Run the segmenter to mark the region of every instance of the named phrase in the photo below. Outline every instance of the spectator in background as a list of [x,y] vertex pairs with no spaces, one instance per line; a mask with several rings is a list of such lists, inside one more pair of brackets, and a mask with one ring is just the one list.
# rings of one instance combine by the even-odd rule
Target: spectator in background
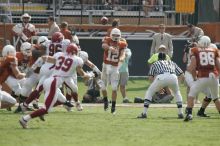
[[53,34],[53,33],[61,31],[60,30],[60,29],[56,22],[55,23],[55,18],[51,16],[48,18],[48,21],[49,30],[48,34],[48,38],[51,38]]
[[193,42],[197,42],[203,35],[204,37],[204,31],[202,29],[191,24],[189,24],[187,25],[188,29],[187,37],[190,37],[192,41]]
[[129,79],[129,68],[128,70],[129,61],[131,57],[132,53],[130,49],[128,48],[126,48],[125,51],[125,58],[121,65],[118,66],[120,66],[119,71],[119,83],[120,91],[122,95],[123,99],[123,103],[130,103],[130,102],[127,96],[126,91],[126,86]]
[[68,23],[66,22],[62,22],[60,28],[60,32],[63,34],[65,39],[69,39],[71,43],[72,41],[73,43],[73,38],[70,30],[68,30]]
[[29,23],[31,20],[31,16],[27,13],[26,13],[22,15],[21,18],[22,23],[16,24],[12,29],[12,30],[14,34],[17,38],[15,45],[16,45],[16,49],[19,50],[20,50],[20,47],[23,42],[31,42],[32,35],[33,36],[37,35],[36,34],[35,26],[33,24]]
[[[160,45],[158,49],[158,53],[153,54],[148,60],[148,64],[152,64],[159,60],[158,57],[159,53],[162,53],[160,52],[165,53],[166,51],[166,46],[162,45]],[[170,58],[166,53],[166,60],[170,60]]]
[[168,57],[171,57],[172,59],[173,53],[173,47],[172,38],[170,34],[166,33],[165,32],[165,28],[166,28],[164,24],[160,24],[159,27],[159,31],[161,32],[154,34],[152,43],[151,47],[151,51],[150,53],[151,57],[154,53],[158,53],[158,50],[160,45],[164,45],[166,48],[166,52],[164,52],[170,56]]
[[120,23],[120,19],[114,19],[112,23],[112,27],[107,30],[107,36],[110,36],[110,34],[112,30],[112,29],[117,28],[119,28]]

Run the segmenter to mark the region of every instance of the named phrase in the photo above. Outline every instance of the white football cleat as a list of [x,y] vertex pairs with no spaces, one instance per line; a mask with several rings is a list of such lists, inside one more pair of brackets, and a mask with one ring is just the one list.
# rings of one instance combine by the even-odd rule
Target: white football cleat
[[75,104],[76,108],[78,111],[82,111],[83,109],[83,108],[80,102],[76,102]]
[[24,128],[22,129],[27,129],[28,128],[27,121],[23,119],[25,118],[21,117],[21,119],[19,121],[20,125]]
[[21,109],[23,113],[27,111],[27,106],[23,105],[25,104],[24,103],[20,104]]
[[73,111],[72,110],[72,107],[66,106],[68,105],[63,105],[64,108],[69,112]]

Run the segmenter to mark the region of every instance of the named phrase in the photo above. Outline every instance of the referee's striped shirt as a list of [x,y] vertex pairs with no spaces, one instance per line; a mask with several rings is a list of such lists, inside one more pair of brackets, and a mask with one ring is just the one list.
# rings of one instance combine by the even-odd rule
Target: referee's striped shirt
[[155,76],[157,75],[166,73],[175,74],[178,76],[182,74],[183,72],[178,66],[176,63],[170,60],[160,60],[152,64],[148,75],[151,76]]

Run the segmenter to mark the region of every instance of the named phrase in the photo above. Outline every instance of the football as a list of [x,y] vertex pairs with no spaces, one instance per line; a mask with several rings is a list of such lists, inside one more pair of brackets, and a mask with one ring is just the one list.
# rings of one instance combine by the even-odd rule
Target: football
[[102,26],[103,25],[106,25],[108,22],[108,18],[104,16],[103,16],[100,21],[101,21]]

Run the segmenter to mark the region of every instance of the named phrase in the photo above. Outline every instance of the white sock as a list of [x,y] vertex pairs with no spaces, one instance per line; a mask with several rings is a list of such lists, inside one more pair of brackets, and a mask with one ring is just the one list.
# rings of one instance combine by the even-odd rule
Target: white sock
[[183,114],[183,108],[178,108],[178,114]]
[[144,107],[144,109],[143,114],[147,114],[147,112],[148,108]]
[[31,116],[30,115],[26,115],[22,117],[24,118],[23,119],[28,122],[31,118]]

